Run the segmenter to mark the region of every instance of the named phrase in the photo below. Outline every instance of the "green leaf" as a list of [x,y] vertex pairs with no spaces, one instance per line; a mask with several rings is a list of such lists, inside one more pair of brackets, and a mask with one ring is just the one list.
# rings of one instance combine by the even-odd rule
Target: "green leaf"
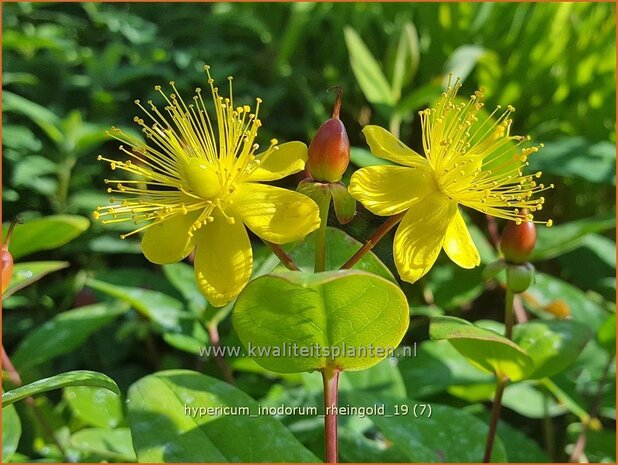
[[186,263],[179,262],[172,264],[164,265],[163,270],[166,277],[169,281],[180,293],[189,304],[189,306],[194,312],[198,313],[204,310],[208,305],[204,296],[199,290],[197,285],[194,268]]
[[535,276],[535,284],[528,289],[524,295],[523,293],[525,303],[535,310],[545,312],[554,305],[559,305],[565,307],[573,319],[583,323],[595,331],[601,326],[610,313],[601,305],[593,300],[585,293],[579,289],[555,277],[542,273],[537,272]]
[[48,274],[65,268],[69,266],[69,262],[59,261],[40,261],[38,262],[24,262],[14,264],[12,277],[9,286],[3,294],[3,300],[20,290],[39,280]]
[[546,390],[540,390],[535,381],[525,381],[517,383],[509,384],[505,389],[502,402],[503,406],[512,410],[528,418],[536,418],[540,419],[546,416],[552,417],[562,415],[567,412],[566,408],[555,400]]
[[381,104],[392,107],[395,102],[391,88],[380,66],[358,34],[350,27],[345,27],[344,32],[346,45],[348,49],[351,66],[356,79],[364,95],[369,102],[375,104]]
[[532,321],[516,325],[513,331],[513,340],[531,357],[535,368],[527,375],[527,379],[538,379],[555,375],[574,363],[588,341],[593,334],[588,327],[581,323],[570,320],[545,320],[543,321]]
[[[356,392],[360,391],[380,395],[382,394],[394,397],[406,398],[406,388],[400,371],[394,358],[388,357],[377,364],[365,370],[353,371],[345,371],[340,374],[339,383],[339,392]],[[315,371],[310,373],[304,371],[301,375],[303,386],[302,388],[307,394],[316,398],[316,405],[321,403],[323,388],[323,380],[320,372]],[[274,405],[281,405],[281,398],[273,399]],[[263,373],[275,373],[273,372],[266,372],[263,368]]]
[[406,357],[398,360],[398,364],[407,387],[408,391],[418,398],[424,398],[440,392],[444,392],[452,385],[474,385],[484,383],[491,383],[495,385],[493,377],[473,366],[450,344],[446,341],[423,341],[418,347],[416,357]]
[[541,170],[548,174],[567,177],[579,177],[595,183],[616,184],[616,154],[615,145],[607,141],[593,142],[580,137],[570,137],[547,142],[544,147],[537,155],[530,157],[530,169],[536,171]]
[[365,370],[345,372],[340,375],[339,387],[340,392],[351,391],[360,391],[372,393],[379,395],[385,394],[393,397],[406,398],[406,388],[401,374],[398,368],[389,357],[370,368]]
[[401,95],[401,91],[405,84],[413,79],[417,72],[420,60],[419,41],[417,32],[414,24],[410,22],[406,22],[403,27],[400,36],[394,65],[392,85],[393,96],[395,100],[399,100]]
[[597,338],[602,347],[606,350],[611,354],[615,354],[616,350],[616,314],[614,313],[609,316],[605,321],[599,328],[597,334]]
[[533,368],[532,361],[525,351],[513,342],[492,331],[480,328],[465,320],[453,317],[436,317],[431,320],[430,329],[430,337],[434,340],[447,340],[465,357],[475,366],[495,374],[498,378],[507,377],[512,381],[518,381],[525,378]]
[[72,435],[71,440],[71,445],[79,451],[89,454],[95,454],[105,460],[111,460],[121,462],[134,462],[137,460],[133,447],[131,433],[129,428],[120,428],[112,430],[101,428],[88,428],[79,431]]
[[436,82],[432,82],[416,88],[404,97],[398,103],[396,109],[396,115],[401,117],[406,116],[435,100],[440,95],[442,88],[442,84],[438,81]]
[[550,259],[575,249],[581,245],[587,235],[593,233],[601,233],[616,227],[616,221],[615,214],[582,219],[559,225],[554,226],[550,228],[538,228],[537,233],[537,243],[530,257],[530,261],[536,261]]
[[89,336],[110,323],[128,310],[128,306],[112,306],[104,303],[86,306],[61,313],[29,333],[17,348],[13,357],[14,364],[21,369],[35,366],[61,355],[72,352],[81,346]]
[[[199,373],[186,370],[175,370],[156,373],[143,378],[131,386],[128,397],[129,420],[138,462],[319,462],[318,458],[306,449],[279,421],[268,415],[258,415],[258,403],[243,392],[221,381]],[[230,409],[227,413],[214,410],[223,407]]]
[[[258,363],[268,369],[284,373],[319,370],[327,366],[335,366],[345,370],[361,370],[372,366],[388,355],[387,351],[395,349],[406,332],[409,322],[409,311],[406,299],[399,287],[383,278],[362,271],[347,270],[315,274],[296,272],[272,274],[261,277],[249,283],[238,297],[233,312],[233,323],[240,340]],[[296,356],[290,351],[297,351]]]
[[58,144],[62,141],[63,135],[59,128],[60,122],[60,118],[50,110],[38,104],[18,95],[8,91],[4,91],[2,97],[3,111],[7,113],[12,112],[20,114],[29,118],[43,130],[51,140]]
[[476,65],[478,61],[486,51],[482,47],[475,45],[462,45],[455,50],[448,59],[444,67],[446,76],[444,83],[448,82],[448,75],[452,73],[452,83],[458,78],[462,81],[466,79]]
[[[44,250],[50,250],[58,248],[73,240],[86,230],[87,230],[90,224],[88,219],[80,216],[72,215],[52,215],[31,220],[16,226],[15,230],[10,243],[9,249],[15,260],[27,255]],[[8,230],[8,222],[3,228],[3,237]]]
[[[418,402],[408,399],[399,399],[386,396],[378,396],[361,393],[342,393],[342,405],[348,404],[360,407],[368,407],[385,404],[385,415],[374,415],[370,417],[377,427],[387,440],[405,454],[409,462],[478,462],[482,461],[486,438],[489,429],[487,424],[461,409],[433,403],[422,405],[430,405],[431,413],[429,407],[425,407],[421,416],[420,413],[423,407],[417,406]],[[506,462],[506,453],[501,440],[496,437],[492,457],[493,462]],[[408,414],[402,415],[402,406],[407,406]],[[401,415],[395,415],[397,405]],[[414,414],[415,409],[418,417]]]
[[[331,227],[327,227],[326,252],[326,270],[337,270],[342,265],[356,252],[362,247],[362,244],[339,229]],[[309,235],[304,242],[289,250],[289,254],[301,269],[308,272],[313,270],[313,262],[315,255],[315,235]],[[380,260],[375,254],[369,252],[352,268],[355,269],[369,272],[377,275],[394,282],[396,281],[390,270]]]
[[6,407],[3,404],[2,413],[2,463],[7,463],[16,451],[21,435],[21,424],[20,419],[13,405]]
[[377,157],[372,154],[369,150],[359,147],[351,147],[350,156],[352,163],[359,167],[363,167],[379,165],[391,165],[395,164],[388,160]]
[[66,387],[64,391],[64,396],[73,413],[89,426],[99,427],[108,429],[117,427],[123,421],[123,413],[121,400],[119,396],[105,389],[82,386]]
[[182,310],[182,303],[176,299],[160,292],[139,288],[120,286],[92,279],[89,279],[86,284],[94,289],[121,300],[129,304],[142,314],[165,330],[178,332],[181,330],[180,321],[183,318],[190,318],[193,316]]
[[64,373],[47,378],[42,379],[6,392],[2,394],[2,405],[3,409],[17,401],[35,395],[45,392],[70,386],[91,386],[105,388],[120,396],[120,390],[114,381],[106,375],[98,372],[82,370],[78,370]]

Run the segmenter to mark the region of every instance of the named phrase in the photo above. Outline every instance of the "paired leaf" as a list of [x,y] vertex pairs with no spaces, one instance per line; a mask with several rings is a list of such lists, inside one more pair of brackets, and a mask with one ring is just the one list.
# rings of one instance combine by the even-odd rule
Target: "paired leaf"
[[525,351],[513,342],[492,331],[480,328],[465,320],[453,317],[438,317],[431,320],[430,329],[430,337],[434,340],[447,340],[465,357],[474,365],[484,370],[495,374],[498,378],[507,377],[512,381],[517,381],[525,378],[534,369],[532,360]]
[[266,275],[249,283],[237,299],[233,313],[234,328],[244,345],[259,364],[270,370],[286,373],[319,370],[327,366],[333,366],[345,370],[361,370],[375,365],[399,344],[409,324],[409,310],[405,296],[397,285],[375,275],[353,269],[315,274],[292,272]]
[[53,390],[70,386],[89,386],[105,388],[120,396],[120,391],[115,382],[107,376],[98,372],[81,370],[64,373],[47,378],[42,379],[6,392],[2,394],[2,405],[3,409],[15,402],[34,395]]
[[[143,378],[131,386],[128,397],[129,420],[138,462],[316,462],[320,460],[310,452],[279,422],[271,416],[258,415],[258,403],[241,391],[217,379],[187,370],[175,370],[156,373]],[[214,413],[217,407],[248,409],[227,413]],[[214,409],[210,414],[205,411],[209,408]]]

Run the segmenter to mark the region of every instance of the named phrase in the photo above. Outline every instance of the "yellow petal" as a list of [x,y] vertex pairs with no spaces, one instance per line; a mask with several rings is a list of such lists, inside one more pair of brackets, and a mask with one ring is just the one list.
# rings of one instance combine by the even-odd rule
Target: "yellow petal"
[[187,256],[193,249],[195,245],[195,238],[190,238],[188,233],[190,228],[199,215],[200,211],[195,211],[184,215],[180,214],[173,217],[158,224],[155,224],[146,229],[142,239],[142,249],[144,254],[147,259],[154,263],[161,264],[168,264],[178,262]]
[[447,229],[455,214],[458,205],[440,192],[436,192],[410,208],[398,228],[395,236],[393,249],[395,262],[398,271],[402,279],[409,282],[415,282],[428,272],[437,258],[442,247]]
[[297,192],[272,186],[255,183],[240,183],[235,191],[229,198],[230,210],[237,216],[257,235],[263,239],[277,244],[281,244],[299,240],[319,227],[320,221],[318,206],[313,200],[306,196]]
[[405,210],[437,190],[437,186],[431,171],[423,167],[409,167],[378,165],[359,169],[353,174],[350,182],[349,191],[354,198],[359,201],[369,210],[376,215],[387,216],[393,215]]
[[[280,144],[278,148],[267,157],[263,164],[254,170],[247,179],[249,181],[268,181],[277,180],[289,175],[302,171],[304,169],[308,151],[307,147],[304,143],[297,141]],[[258,160],[262,154],[258,154],[257,156]]]
[[470,235],[469,231],[461,214],[458,208],[455,215],[447,229],[444,244],[444,249],[452,261],[461,267],[469,269],[479,265],[480,263],[480,255]]
[[218,210],[213,215],[214,221],[203,227],[196,233],[197,241],[195,260],[194,264],[197,281],[201,291],[212,305],[218,307],[223,306],[235,298],[249,281],[252,270],[252,255],[251,244],[245,227],[238,218],[232,225]]
[[408,147],[387,130],[379,126],[372,125],[368,125],[363,128],[363,132],[372,153],[376,156],[406,166],[429,166],[427,159]]

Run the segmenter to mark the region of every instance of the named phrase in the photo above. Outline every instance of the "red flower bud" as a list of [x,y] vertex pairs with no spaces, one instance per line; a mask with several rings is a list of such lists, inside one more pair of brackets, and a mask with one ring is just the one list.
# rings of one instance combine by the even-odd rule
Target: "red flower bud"
[[333,183],[339,181],[347,168],[350,160],[350,145],[347,133],[344,125],[339,118],[339,114],[341,105],[343,92],[341,88],[337,88],[338,95],[333,112],[332,118],[321,125],[310,144],[308,151],[308,156],[307,169],[312,177],[317,181]]
[[17,219],[11,223],[5,241],[2,245],[2,294],[9,286],[12,278],[14,261],[12,256],[8,249],[14,228],[19,221],[21,220]]
[[10,283],[12,277],[13,271],[13,260],[12,256],[6,247],[3,244],[2,249],[2,294],[7,289]]
[[[519,264],[526,262],[534,247],[536,242],[536,233],[535,224],[531,221],[522,221],[518,224],[514,221],[509,221],[503,231],[500,244],[500,248],[507,262]],[[526,212],[522,210],[522,214],[525,218]]]

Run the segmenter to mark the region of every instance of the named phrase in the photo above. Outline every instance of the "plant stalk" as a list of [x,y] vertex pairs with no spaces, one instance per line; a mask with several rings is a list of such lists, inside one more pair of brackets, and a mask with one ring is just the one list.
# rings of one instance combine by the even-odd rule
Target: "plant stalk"
[[338,394],[338,384],[340,371],[335,368],[327,367],[322,371],[324,396],[325,432],[325,441],[326,463],[338,463],[338,445],[337,422]]
[[279,259],[282,264],[288,269],[292,271],[300,271],[300,269],[290,256],[286,253],[280,245],[267,241],[263,240],[263,241]]
[[211,344],[212,344],[215,349],[215,360],[224,376],[225,380],[230,384],[234,386],[235,382],[232,371],[225,358],[220,348],[220,340],[219,336],[218,327],[216,324],[208,324],[207,327]]
[[[490,423],[483,462],[488,464],[491,460],[491,457],[501,410],[501,405],[503,393],[505,388],[508,383],[508,377],[497,378],[497,385],[492,407]],[[512,341],[512,337],[514,318],[514,313],[513,309],[515,296],[507,280],[505,303],[505,337]]]
[[315,253],[315,259],[314,270],[316,273],[325,271],[326,267],[326,249],[327,227],[329,211],[330,210],[331,196],[327,195],[319,204],[320,220],[320,226],[316,234]]
[[373,249],[382,238],[395,226],[402,220],[406,212],[406,210],[396,215],[389,217],[373,234],[357,252],[340,267],[340,269],[350,269],[368,252]]
[[514,294],[507,282],[506,291],[505,314],[505,337],[510,340],[512,340],[512,335],[514,319],[514,310],[513,312],[514,304]]
[[492,407],[491,418],[484,456],[483,461],[485,463],[490,463],[494,443],[497,430],[497,427],[500,416],[502,396],[505,388],[508,382],[509,381],[505,378],[498,380],[497,387]]

